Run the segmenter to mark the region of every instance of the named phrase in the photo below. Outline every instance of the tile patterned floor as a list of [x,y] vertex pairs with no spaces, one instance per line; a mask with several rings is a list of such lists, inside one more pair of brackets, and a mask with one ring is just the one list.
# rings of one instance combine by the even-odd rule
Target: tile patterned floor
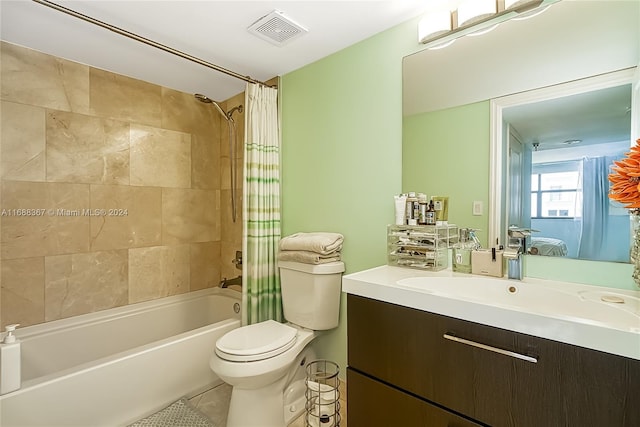
[[226,427],[227,415],[231,394],[232,387],[227,384],[222,384],[201,394],[197,395],[190,399],[190,402],[198,409],[210,418],[217,427]]
[[[197,395],[190,399],[191,403],[211,419],[217,427],[226,427],[226,423],[227,413],[231,395],[231,385],[223,384],[201,394]],[[347,422],[346,383],[340,382],[340,412],[341,420],[340,427],[347,427]],[[305,427],[304,416],[301,416],[288,425],[290,427]]]

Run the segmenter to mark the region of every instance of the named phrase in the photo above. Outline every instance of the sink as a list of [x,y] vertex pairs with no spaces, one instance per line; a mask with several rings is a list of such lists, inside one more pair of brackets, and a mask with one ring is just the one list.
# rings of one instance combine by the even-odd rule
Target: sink
[[513,310],[590,323],[598,323],[624,330],[640,332],[640,299],[620,292],[592,290],[587,286],[575,286],[559,288],[548,285],[470,275],[466,277],[457,276],[451,277],[414,277],[402,279],[396,282],[398,286],[446,298],[450,298]]

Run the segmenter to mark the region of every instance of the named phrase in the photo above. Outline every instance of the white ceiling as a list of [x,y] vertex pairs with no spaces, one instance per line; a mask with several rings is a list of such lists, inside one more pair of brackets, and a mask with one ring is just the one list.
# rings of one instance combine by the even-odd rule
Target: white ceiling
[[[290,72],[421,14],[427,6],[438,0],[334,1],[108,1],[93,0],[67,1],[59,0],[55,3],[209,62],[262,81]],[[244,90],[244,82],[208,68],[154,48],[29,0],[1,0],[0,5],[0,33],[3,40],[57,56],[190,93],[202,93],[214,99],[224,100]],[[274,10],[279,10],[307,29],[308,33],[281,47],[275,46],[249,33],[247,29],[254,21]]]

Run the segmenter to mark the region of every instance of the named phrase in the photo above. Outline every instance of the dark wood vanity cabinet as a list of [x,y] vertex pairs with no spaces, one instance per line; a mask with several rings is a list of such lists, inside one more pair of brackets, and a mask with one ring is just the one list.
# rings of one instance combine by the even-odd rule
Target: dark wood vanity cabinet
[[480,427],[481,425],[445,410],[425,401],[348,368],[347,373],[348,395],[348,425],[374,427],[374,426],[395,427],[423,426],[428,427]]
[[[640,427],[640,361],[545,339],[356,296],[349,294],[348,299],[348,424],[356,427],[395,426],[463,427],[476,425],[526,427]],[[377,410],[405,417],[397,424],[375,420],[371,414]],[[496,348],[507,351],[512,355],[495,352]]]

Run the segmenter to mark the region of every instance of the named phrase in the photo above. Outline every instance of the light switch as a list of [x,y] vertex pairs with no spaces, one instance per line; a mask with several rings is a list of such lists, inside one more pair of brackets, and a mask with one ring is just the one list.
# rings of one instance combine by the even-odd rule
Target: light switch
[[473,203],[472,214],[475,216],[479,216],[483,214],[483,205],[482,201],[474,201]]

